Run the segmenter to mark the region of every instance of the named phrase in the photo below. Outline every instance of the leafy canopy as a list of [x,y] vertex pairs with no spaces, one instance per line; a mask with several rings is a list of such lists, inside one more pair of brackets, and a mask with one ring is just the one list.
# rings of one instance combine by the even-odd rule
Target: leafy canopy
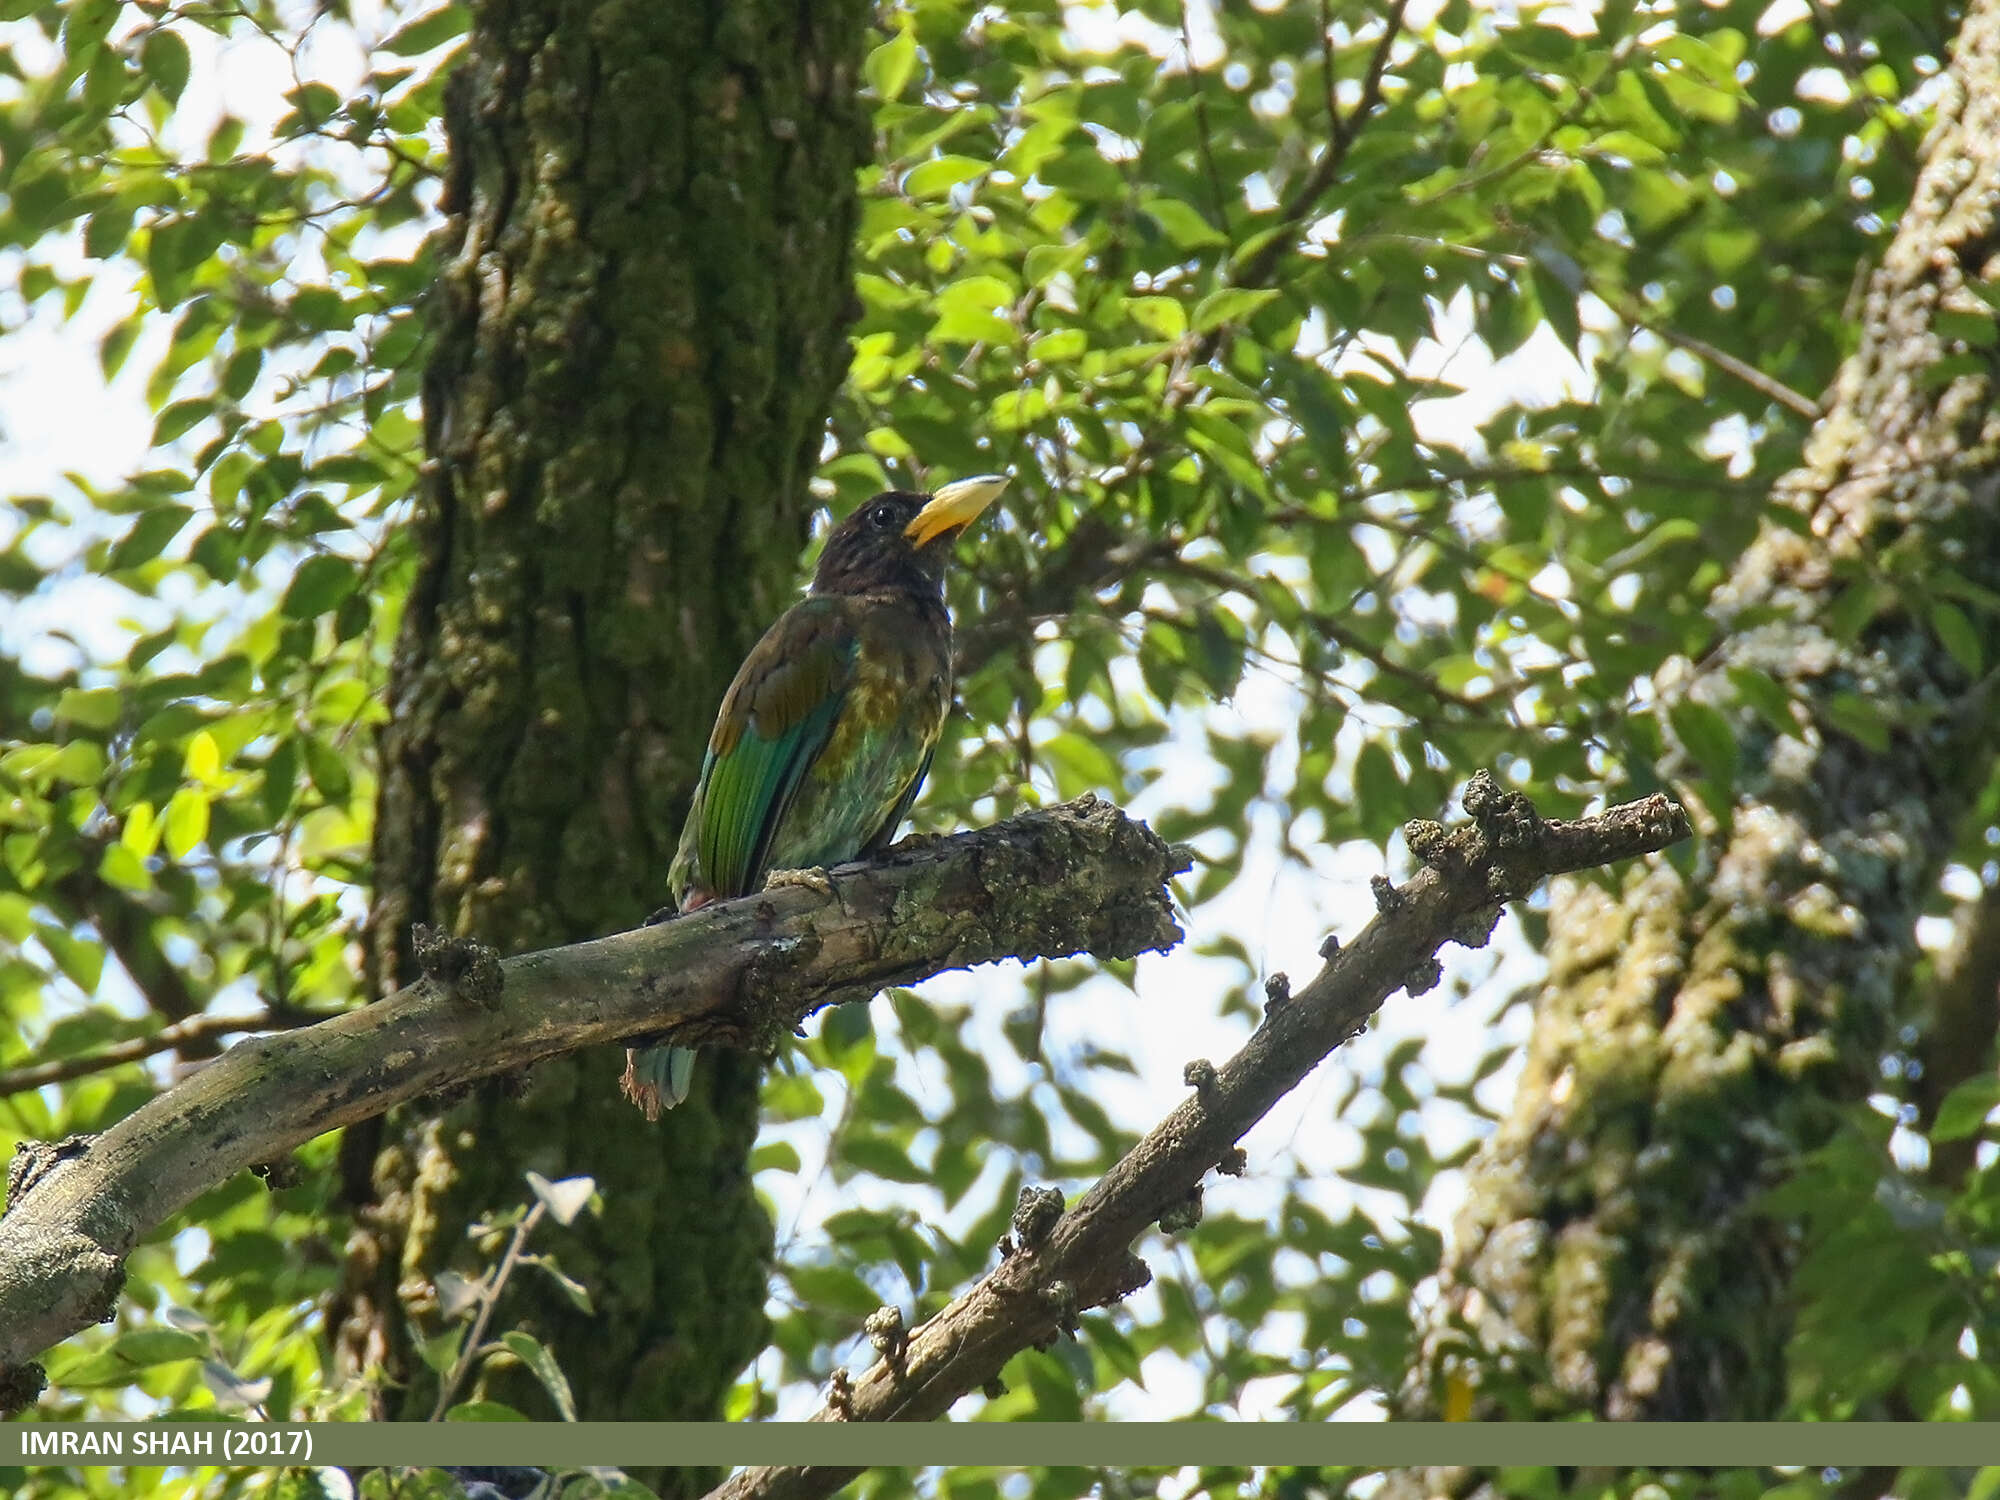
[[[1755,531],[1852,334],[1842,310],[1908,194],[1944,17],[1907,6],[1770,4],[1485,8],[1464,3],[1087,6],[921,0],[885,7],[866,65],[878,150],[862,177],[854,351],[816,491],[836,515],[882,485],[1003,467],[1020,476],[956,579],[963,705],[917,819],[942,828],[1091,788],[1133,803],[1201,856],[1185,892],[1227,1018],[1251,1015],[1257,955],[1211,921],[1261,843],[1296,865],[1349,840],[1380,849],[1477,767],[1499,767],[1551,813],[1646,789],[1671,749],[1712,812],[1726,817],[1737,746],[1712,710],[1649,711],[1657,675],[1712,643],[1706,596]],[[97,1130],[161,1086],[160,1063],[84,1072],[86,1060],[218,1013],[287,1026],[355,1001],[346,926],[366,902],[372,731],[407,573],[428,226],[437,211],[440,85],[466,24],[463,8],[6,2],[0,44],[0,236],[9,342],[94,337],[105,393],[76,391],[75,474],[19,476],[0,533],[0,729],[0,1069],[45,1068],[0,1100],[0,1131],[19,1139]],[[733,1415],[807,1401],[884,1299],[927,1315],[986,1265],[1023,1178],[1075,1186],[1100,1171],[1174,1094],[1155,1078],[1138,1110],[1099,1103],[1131,1058],[1044,1026],[1088,975],[1066,964],[1026,976],[1016,1011],[915,999],[840,1011],[771,1074],[757,1167],[794,1233],[774,1281],[775,1347],[738,1389]],[[1418,1210],[1461,1139],[1485,1128],[1503,1047],[1456,1079],[1429,1069],[1422,1036],[1354,1051],[1341,1183],[1309,1175],[1283,1140],[1175,1251],[1153,1250],[1157,1289],[1013,1366],[991,1417],[1235,1408],[1320,1417],[1391,1392],[1411,1356],[1410,1296],[1440,1253]],[[291,1189],[231,1183],[137,1255],[119,1328],[67,1347],[52,1370],[63,1412],[154,1406],[343,1413],[357,1395],[328,1383],[311,1322],[340,1246],[322,1141]],[[1996,1395],[1958,1336],[1997,1337],[1990,1289],[1939,1227],[1992,1215],[1976,1194],[1926,1229],[1882,1213],[1819,1235],[1797,1355],[1799,1415],[1846,1416],[1901,1385],[1994,1416]],[[1857,1363],[1832,1314],[1863,1259],[1915,1298],[1891,1355]],[[144,468],[114,479],[90,469],[88,411],[143,401],[154,423]],[[1926,606],[1946,646],[1977,656],[1976,610],[1945,583]],[[1866,1200],[1890,1167],[1877,1139],[1825,1166]],[[1796,732],[1778,683],[1749,672],[1738,686],[1781,734]],[[256,1486],[200,1472],[165,1488]]]

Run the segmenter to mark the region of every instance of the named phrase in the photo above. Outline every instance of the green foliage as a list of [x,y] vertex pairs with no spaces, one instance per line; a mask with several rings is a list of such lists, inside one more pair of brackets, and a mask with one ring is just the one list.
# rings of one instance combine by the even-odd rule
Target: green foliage
[[[1320,846],[1390,846],[1406,818],[1437,815],[1471,770],[1494,767],[1556,814],[1678,774],[1724,818],[1746,734],[1806,733],[1778,677],[1740,668],[1733,702],[1652,712],[1657,678],[1714,643],[1707,596],[1761,524],[1799,524],[1765,499],[1806,430],[1786,392],[1818,397],[1853,338],[1842,308],[1908,195],[1923,118],[1913,102],[1948,40],[1908,7],[1842,13],[1866,51],[1832,55],[1808,16],[1761,36],[1762,4],[1606,6],[1588,35],[1571,14],[1442,4],[1387,49],[1377,6],[1312,6],[1106,9],[929,1],[888,7],[864,76],[875,103],[877,162],[862,175],[854,355],[817,490],[835,515],[883,485],[1004,468],[1019,476],[955,577],[962,697],[916,822],[943,829],[1093,788],[1130,803],[1201,859],[1185,888],[1224,1021],[1250,1016],[1260,968],[1248,936],[1202,926],[1245,880],[1260,839],[1297,868]],[[76,1077],[0,1097],[0,1131],[19,1139],[101,1129],[162,1085],[161,1062],[81,1072],[90,1057],[227,1006],[285,1026],[359,1002],[346,927],[365,905],[381,689],[407,578],[404,523],[419,461],[425,228],[437,211],[440,88],[464,11],[396,7],[362,43],[359,73],[322,76],[294,13],[264,1],[187,11],[79,0],[7,7],[18,33],[0,44],[0,241],[25,315],[99,329],[102,376],[152,412],[147,466],[112,485],[80,473],[0,519],[0,590],[32,620],[87,607],[90,620],[0,634],[0,1067],[77,1066]],[[737,1388],[731,1415],[790,1411],[867,1350],[860,1323],[884,1301],[919,1320],[988,1268],[1024,1180],[1080,1190],[1177,1096],[1116,1047],[1062,1040],[1052,1010],[1158,1004],[1138,972],[1060,964],[949,996],[839,1009],[772,1071],[755,1167],[787,1234],[773,1288],[773,1348]],[[1463,1153],[1437,1127],[1488,1128],[1500,1038],[1460,1082],[1438,1077],[1420,1038],[1355,1051],[1340,1101],[1313,1118],[1350,1143],[1338,1188],[1273,1141],[1188,1236],[1147,1246],[1156,1287],[1009,1367],[986,1418],[1262,1410],[1310,1419],[1371,1408],[1396,1388],[1415,1339],[1409,1299],[1440,1258],[1427,1196]],[[348,1415],[364,1392],[331,1376],[311,1324],[343,1244],[326,1140],[301,1152],[299,1186],[227,1185],[136,1254],[120,1324],[61,1353],[49,1417],[124,1408]],[[1889,1165],[1874,1128],[1842,1138],[1785,1191],[1807,1227],[1792,1392],[1797,1415],[1993,1415],[1990,1169],[1935,1195]],[[1887,557],[1849,590],[1854,631],[1889,597],[1912,601],[1970,679],[1999,602],[1921,559]],[[288,78],[263,118],[215,112],[217,43],[256,49]],[[1344,1493],[1359,1475],[1216,1475],[1201,1492]],[[528,1333],[497,1329],[493,1343],[563,1401],[563,1375]],[[267,1482],[199,1470],[160,1489],[232,1494]],[[1860,697],[1826,727],[1865,742],[1888,729]],[[936,1495],[997,1495],[993,1478],[969,1470],[924,1481]],[[1103,1476],[1044,1471],[1035,1496],[1078,1495]],[[1983,1094],[1947,1110],[1940,1130],[1975,1130]],[[1505,1493],[1543,1493],[1553,1476],[1507,1475]],[[474,1396],[452,1416],[505,1418]],[[314,27],[354,31],[339,2]]]

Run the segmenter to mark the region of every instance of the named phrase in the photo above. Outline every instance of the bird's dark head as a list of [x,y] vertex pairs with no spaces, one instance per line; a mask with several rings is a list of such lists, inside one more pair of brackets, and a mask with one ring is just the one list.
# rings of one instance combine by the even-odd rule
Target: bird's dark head
[[896,490],[878,494],[849,515],[829,536],[816,569],[812,591],[823,594],[858,594],[890,589],[936,594],[940,591],[946,563],[955,540],[1005,488],[1007,479],[997,476],[980,476],[947,484],[931,495]]

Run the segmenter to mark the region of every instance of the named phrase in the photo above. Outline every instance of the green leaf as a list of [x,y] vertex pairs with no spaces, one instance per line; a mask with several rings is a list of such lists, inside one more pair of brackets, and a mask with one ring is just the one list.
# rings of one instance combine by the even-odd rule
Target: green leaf
[[101,980],[105,961],[104,948],[100,943],[75,936],[64,929],[44,922],[37,927],[37,936],[56,963],[59,970],[86,995],[94,994]]
[[164,832],[163,823],[153,805],[147,801],[139,801],[126,811],[120,835],[120,844],[142,859],[150,856],[157,847]]
[[1793,714],[1793,700],[1787,689],[1767,672],[1756,668],[1732,667],[1727,669],[1726,676],[1740,698],[1760,715],[1776,734],[1797,737],[1798,723]]
[[594,1315],[594,1305],[587,1289],[580,1283],[563,1272],[553,1259],[547,1256],[523,1257],[535,1265],[551,1278],[566,1299],[581,1312],[588,1316]]
[[65,52],[74,62],[80,62],[91,55],[103,41],[123,8],[119,0],[78,0],[68,8],[62,24],[62,41]]
[[191,508],[179,504],[156,505],[144,512],[113,548],[105,566],[107,572],[117,572],[140,566],[155,559],[183,528],[194,513]]
[[1942,339],[1959,341],[1978,349],[1990,348],[2000,341],[2000,321],[1991,313],[1972,312],[1949,309],[1942,309],[1933,314],[1932,327],[1935,334]]
[[1544,314],[1566,347],[1575,351],[1581,342],[1581,327],[1576,294],[1537,256],[1530,261],[1530,275]]
[[931,330],[931,338],[938,342],[1012,344],[1017,330],[1001,311],[1010,308],[1014,297],[1013,289],[998,277],[977,275],[962,278],[947,285],[938,296],[938,317]]
[[1141,1367],[1141,1354],[1130,1339],[1118,1329],[1108,1316],[1094,1316],[1083,1320],[1084,1333],[1120,1377],[1144,1390],[1145,1384]]
[[84,253],[94,259],[109,259],[123,250],[131,232],[134,216],[132,208],[128,205],[114,203],[92,213],[87,222],[84,237]]
[[352,792],[351,776],[345,763],[335,749],[317,736],[305,736],[298,742],[302,747],[309,778],[329,803],[337,804],[344,803]]
[[2000,1103],[2000,1076],[1989,1073],[1966,1080],[1955,1086],[1940,1104],[1935,1122],[1927,1133],[1933,1142],[1947,1142],[1972,1136],[1981,1130],[1987,1117]]
[[990,163],[977,158],[954,155],[944,155],[921,163],[903,177],[903,190],[912,198],[920,199],[943,196],[952,188],[973,180],[989,170]]
[[99,345],[99,367],[108,381],[117,375],[139,334],[142,325],[139,316],[132,316],[119,322],[106,332]]
[[1949,602],[1934,603],[1930,612],[1931,624],[1940,641],[1961,669],[1970,677],[1979,677],[1983,670],[1983,648],[1977,631],[1964,611]]
[[142,45],[139,62],[140,69],[170,104],[178,102],[188,82],[191,67],[189,50],[184,40],[173,29],[161,28],[149,33]]
[[204,397],[177,401],[163,410],[156,422],[151,442],[155,446],[163,446],[178,439],[211,415],[215,409],[215,401]]
[[1272,289],[1226,288],[1206,296],[1197,306],[1191,324],[1197,332],[1204,332],[1228,325],[1241,324],[1283,294]]
[[1379,741],[1371,740],[1362,745],[1356,759],[1354,774],[1355,811],[1368,838],[1382,840],[1405,820],[1403,786],[1392,755]]
[[94,689],[65,689],[58,698],[55,712],[58,722],[69,722],[100,730],[109,730],[119,722],[127,695],[115,687]]
[[164,819],[164,844],[169,857],[177,861],[185,858],[206,838],[210,820],[210,805],[206,793],[196,787],[184,786],[175,793],[166,807]]
[[498,1341],[529,1368],[553,1399],[564,1421],[573,1422],[577,1420],[574,1398],[567,1380],[551,1354],[541,1342],[527,1333],[516,1330],[504,1333]]
[[329,554],[317,554],[306,559],[295,574],[281,601],[281,611],[287,618],[307,620],[331,611],[352,592],[357,580],[356,567],[345,558]]
[[529,1420],[525,1415],[503,1403],[487,1400],[475,1400],[459,1403],[446,1411],[445,1420],[449,1422],[524,1422]]
[[1187,309],[1177,298],[1159,295],[1142,295],[1125,298],[1123,304],[1128,315],[1143,329],[1157,339],[1174,341],[1184,335],[1188,327]]
[[59,748],[43,769],[48,778],[77,786],[94,786],[102,781],[109,766],[103,747],[93,741],[80,739],[70,741]]
[[915,1164],[904,1149],[885,1137],[850,1130],[839,1139],[835,1149],[838,1157],[857,1169],[888,1180],[911,1184],[927,1182],[930,1175]]
[[791,1143],[784,1141],[769,1141],[757,1145],[750,1158],[750,1169],[752,1173],[770,1170],[797,1173],[802,1169],[802,1162],[797,1150]]
[[1141,211],[1154,221],[1168,238],[1181,249],[1190,251],[1218,247],[1226,247],[1229,243],[1228,237],[1214,226],[1190,204],[1178,198],[1154,197],[1143,203]]
[[864,64],[864,77],[878,98],[885,101],[893,101],[900,97],[913,71],[917,57],[917,46],[914,34],[908,27],[903,27],[893,38],[871,50]]
[[189,737],[183,759],[183,773],[188,777],[208,788],[214,788],[220,780],[221,764],[220,748],[213,734],[208,729],[201,729]]
[[1880,707],[1852,691],[1832,694],[1822,705],[1822,711],[1829,722],[1842,732],[1878,754],[1886,752],[1890,743],[1889,726]]
[[154,883],[141,858],[121,842],[106,847],[99,861],[98,872],[100,877],[112,886],[135,892],[145,892],[153,889]]
[[869,1286],[850,1270],[831,1266],[788,1266],[784,1273],[801,1299],[809,1306],[820,1312],[863,1317],[881,1305],[881,1299]]
[[421,15],[402,26],[380,44],[380,50],[399,56],[416,56],[427,52],[465,32],[469,23],[469,13],[466,6],[451,4]]
[[65,1388],[88,1389],[129,1384],[137,1371],[179,1361],[204,1358],[209,1350],[205,1340],[188,1332],[169,1328],[137,1329],[121,1335],[104,1349],[80,1354],[74,1364],[58,1364],[51,1373]]
[[1675,735],[1701,769],[1724,788],[1733,786],[1739,765],[1739,749],[1735,734],[1725,716],[1710,705],[1684,700],[1674,705],[1668,715]]

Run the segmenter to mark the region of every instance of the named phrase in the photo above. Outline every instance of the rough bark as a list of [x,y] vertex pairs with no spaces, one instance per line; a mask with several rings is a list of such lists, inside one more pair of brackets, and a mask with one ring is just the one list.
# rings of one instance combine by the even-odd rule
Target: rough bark
[[[1981,0],[1967,12],[1915,195],[1868,289],[1860,344],[1830,392],[1804,461],[1777,495],[1796,525],[1768,524],[1713,601],[1722,644],[1663,688],[1664,707],[1703,703],[1725,714],[1739,751],[1733,790],[1709,825],[1692,870],[1658,860],[1614,891],[1578,883],[1559,893],[1525,1075],[1510,1114],[1472,1167],[1426,1348],[1401,1398],[1406,1416],[1594,1413],[1605,1418],[1766,1419],[1781,1409],[1790,1237],[1757,1211],[1758,1194],[1825,1137],[1840,1107],[1870,1090],[1880,1051],[1906,1006],[1916,926],[1964,812],[1992,767],[1990,683],[1972,683],[1931,629],[1930,610],[1955,573],[1985,589],[2000,587],[2000,349],[1950,335],[1994,311],[1973,289],[2000,283],[2000,2]],[[1774,676],[1794,700],[1793,732],[1779,735],[1742,700],[1729,674],[1748,667]],[[1433,1493],[1460,1486],[1450,1474],[1398,1475],[1393,1494]],[[2000,659],[2000,620],[1971,609],[1988,663]],[[1467,1329],[1487,1354],[1469,1359]]]
[[[1120,1299],[1148,1283],[1151,1272],[1131,1247],[1154,1222],[1170,1234],[1199,1222],[1206,1174],[1242,1172],[1241,1137],[1402,988],[1419,994],[1439,981],[1436,953],[1448,941],[1484,945],[1505,902],[1527,894],[1552,874],[1607,864],[1667,847],[1692,831],[1684,811],[1660,794],[1574,823],[1544,822],[1520,794],[1505,792],[1483,771],[1473,778],[1463,800],[1473,824],[1450,833],[1432,822],[1410,822],[1405,837],[1426,867],[1401,888],[1377,885],[1378,914],[1349,945],[1324,944],[1325,966],[1295,994],[1282,982],[1271,988],[1263,1023],[1238,1052],[1219,1066],[1199,1058],[1186,1064],[1191,1093],[1067,1210],[1054,1189],[1024,1189],[996,1269],[906,1336],[898,1310],[883,1308],[867,1324],[883,1357],[857,1380],[840,1371],[817,1421],[925,1421],[944,1415],[960,1397],[995,1379],[1014,1353],[1076,1331],[1077,1313]],[[850,1468],[792,1466],[744,1468],[713,1492],[708,1500],[823,1500],[860,1472]]]
[[[631,927],[666,899],[665,871],[715,703],[756,633],[788,602],[809,509],[805,486],[845,361],[855,172],[869,145],[857,84],[867,8],[856,0],[477,0],[467,52],[446,96],[451,161],[425,398],[428,474],[415,523],[416,564],[390,683],[366,949],[375,994],[412,977],[409,930],[420,921],[512,953]],[[429,1292],[440,1269],[475,1264],[466,1227],[522,1200],[524,1170],[594,1176],[607,1210],[537,1244],[594,1291],[596,1315],[583,1317],[542,1278],[514,1278],[497,1326],[527,1326],[553,1348],[586,1418],[710,1418],[730,1380],[761,1345],[770,1231],[746,1175],[760,1069],[748,1058],[710,1060],[691,1104],[652,1129],[617,1096],[617,1056],[605,1051],[542,1066],[518,1099],[490,1087],[446,1111],[413,1111],[346,1143],[343,1170],[360,1208],[331,1325],[345,1366],[383,1376],[375,1406],[386,1417],[426,1414],[436,1378],[413,1355],[413,1336],[437,1330]],[[552,1416],[537,1385],[517,1370],[482,1393]]]
[[31,1357],[96,1320],[115,1302],[129,1250],[200,1194],[315,1137],[421,1094],[657,1028],[684,1042],[763,1050],[825,1004],[868,999],[884,987],[1000,958],[1131,957],[1179,942],[1167,883],[1187,859],[1112,806],[1088,797],[969,834],[905,842],[876,863],[782,884],[675,921],[501,961],[484,945],[432,938],[418,953],[425,977],[391,996],[305,1029],[248,1040],[98,1136],[25,1146],[9,1174],[7,1205],[0,1215],[0,1394],[40,1389]]

